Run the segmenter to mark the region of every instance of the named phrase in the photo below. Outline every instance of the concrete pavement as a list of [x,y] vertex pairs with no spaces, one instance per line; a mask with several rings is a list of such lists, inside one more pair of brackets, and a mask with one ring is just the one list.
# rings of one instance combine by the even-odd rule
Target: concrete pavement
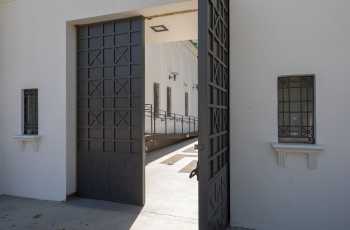
[[[198,212],[197,183],[196,179],[189,180],[188,173],[181,173],[182,169],[189,166],[197,154],[191,148],[196,142],[192,141],[188,141],[171,147],[148,154],[148,163],[146,169],[146,204],[144,208],[108,202],[83,199],[75,197],[66,202],[57,202],[41,201],[4,196],[0,196],[0,229],[5,230],[9,229],[26,230],[121,230],[125,230],[129,229],[136,230],[198,230]],[[165,160],[177,154],[194,155],[192,156],[183,158],[171,165],[161,163]]]

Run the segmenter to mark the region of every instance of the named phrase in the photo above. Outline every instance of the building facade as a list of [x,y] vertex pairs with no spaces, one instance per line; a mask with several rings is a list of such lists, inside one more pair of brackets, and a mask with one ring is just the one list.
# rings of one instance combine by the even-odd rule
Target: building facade
[[[153,110],[153,116],[157,116],[156,110],[159,114],[158,117],[164,117],[169,111],[169,116],[176,116],[175,127],[177,133],[184,131],[185,133],[189,131],[188,117],[192,117],[192,131],[198,130],[198,51],[194,44],[189,41],[178,41],[180,42],[148,43],[145,48],[146,55],[145,92],[145,104],[149,106]],[[151,120],[153,120],[153,127],[156,126],[156,133],[165,133],[165,121],[158,118],[150,117],[146,107],[145,129],[146,133],[151,132]],[[173,132],[174,128],[174,122],[169,120],[169,132]],[[197,122],[197,127],[194,127],[194,118]],[[179,119],[184,119],[183,124]]]
[[[350,183],[348,179],[350,158],[348,142],[350,125],[349,89],[350,31],[348,27],[350,2],[343,0],[326,1],[312,0],[270,0],[266,1],[250,0],[230,0],[230,80],[230,127],[230,161],[231,225],[261,230],[330,229],[345,230],[349,228],[350,198]],[[74,0],[49,1],[45,0],[13,0],[0,3],[0,194],[48,200],[63,201],[76,190],[76,142],[74,113],[76,113],[75,83],[76,61],[74,55],[76,48],[76,36],[75,25],[122,18],[144,14],[144,9],[150,8],[150,14],[155,14],[153,7],[167,8],[178,7],[180,11],[185,4],[194,5],[191,1],[165,0],[102,0],[96,1]],[[279,124],[280,108],[278,78],[282,76],[300,77],[305,75],[314,77],[314,113],[312,129],[315,145],[300,148],[274,145],[283,133]],[[23,129],[22,105],[23,89],[38,89],[38,117],[40,140],[17,140]],[[185,40],[197,39],[184,29]],[[303,112],[294,112],[294,120],[300,120]],[[293,117],[292,111],[283,111]],[[171,41],[175,36],[165,39]]]

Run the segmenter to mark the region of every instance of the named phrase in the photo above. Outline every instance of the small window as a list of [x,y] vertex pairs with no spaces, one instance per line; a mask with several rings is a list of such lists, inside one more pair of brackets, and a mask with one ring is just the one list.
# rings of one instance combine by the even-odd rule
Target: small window
[[315,144],[315,89],[314,91],[315,78],[312,74],[305,76],[283,76],[278,78],[278,109],[279,113],[278,117],[279,133],[279,143],[300,143]]
[[185,95],[185,116],[188,116],[189,114],[189,107],[188,96],[188,92],[186,92]]
[[157,117],[159,117],[160,109],[160,95],[159,90],[160,92],[160,87],[159,83],[154,83],[154,105],[153,103],[154,109],[154,115]]
[[169,87],[167,87],[167,116],[171,116],[172,110],[172,106],[171,101],[172,103],[172,97],[171,99],[172,95],[171,88]]
[[38,135],[38,89],[27,89],[23,90],[23,118],[24,122],[23,133],[25,135]]

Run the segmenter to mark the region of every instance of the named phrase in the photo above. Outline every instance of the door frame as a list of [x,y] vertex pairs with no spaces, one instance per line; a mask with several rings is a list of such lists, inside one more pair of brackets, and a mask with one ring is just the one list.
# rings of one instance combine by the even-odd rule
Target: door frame
[[[86,24],[121,19],[137,16],[133,13],[121,13],[117,15],[108,15],[100,17],[94,17],[78,20],[67,21],[66,26],[66,74],[66,133],[66,196],[68,197],[76,193],[77,189],[77,145],[76,147],[77,139],[77,95],[76,97],[77,89],[77,57],[76,53],[77,49],[77,31],[76,26],[82,24]],[[207,0],[199,0],[198,3],[198,22],[204,22],[208,23],[208,17],[207,12],[202,12],[202,7],[199,7],[202,4],[206,4]],[[207,37],[207,33],[198,25],[198,39],[200,47],[208,45],[203,43],[202,39]],[[203,114],[207,113],[207,110],[201,104],[199,100],[201,98],[200,94],[198,97],[198,114],[199,118]],[[208,93],[206,87],[200,87],[201,77],[198,77],[199,93],[204,94]],[[206,125],[202,132],[198,135],[202,138],[209,134],[209,127]],[[207,64],[200,61],[204,54],[199,48],[198,53],[199,57],[198,61],[199,65]],[[199,145],[199,158],[206,146]],[[199,201],[199,209],[201,208],[200,201],[206,194],[202,194],[198,193]],[[204,69],[199,69],[198,76],[202,76]],[[207,173],[200,171],[199,179]],[[200,218],[208,218],[202,212]],[[228,183],[227,191],[230,196],[230,187]],[[228,213],[230,213],[230,203],[228,206]],[[230,119],[228,119],[228,123],[230,124]]]

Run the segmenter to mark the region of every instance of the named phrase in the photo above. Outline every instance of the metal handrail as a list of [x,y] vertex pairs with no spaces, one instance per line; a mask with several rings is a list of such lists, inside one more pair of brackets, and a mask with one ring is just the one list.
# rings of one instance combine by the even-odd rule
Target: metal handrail
[[161,110],[157,113],[155,113],[154,109],[152,104],[145,104],[145,119],[150,121],[145,121],[145,125],[149,124],[148,129],[145,129],[145,135],[155,135],[159,134],[166,135],[191,135],[195,136],[198,135],[198,117],[192,116],[186,116],[181,114],[173,113],[169,113],[165,110]]

